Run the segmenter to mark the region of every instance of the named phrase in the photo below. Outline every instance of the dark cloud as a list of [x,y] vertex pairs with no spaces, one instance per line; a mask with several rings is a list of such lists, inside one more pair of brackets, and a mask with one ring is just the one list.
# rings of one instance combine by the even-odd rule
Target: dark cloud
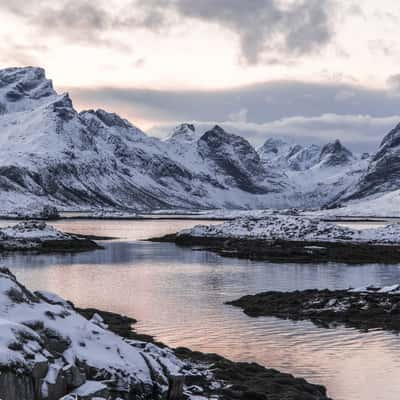
[[201,20],[206,22],[215,23],[231,30],[239,36],[242,51],[245,58],[249,63],[255,63],[260,61],[265,50],[274,50],[295,55],[300,55],[312,52],[319,49],[328,43],[333,35],[333,16],[336,3],[332,0],[297,0],[284,8],[279,0],[254,0],[250,3],[242,0],[149,0],[148,3],[173,9],[182,16]]
[[375,117],[384,117],[398,114],[400,109],[400,97],[394,96],[389,91],[368,89],[363,87],[341,84],[320,84],[292,81],[282,81],[278,82],[263,83],[230,89],[216,90],[158,90],[127,88],[113,88],[109,87],[101,88],[85,89],[65,88],[71,91],[75,99],[88,104],[92,102],[107,104],[115,108],[122,104],[127,104],[141,111],[144,118],[152,120],[175,120],[179,119],[223,121],[228,119],[230,115],[243,109],[247,109],[247,117],[249,121],[260,123],[300,115],[307,117],[314,117],[329,113],[348,115],[366,114]]
[[100,0],[96,1],[86,0],[61,0],[56,2],[47,0],[37,0],[33,2],[26,2],[22,0],[16,0],[12,2],[0,1],[0,11],[7,11],[22,19],[25,23],[34,28],[41,34],[52,36],[68,41],[86,43],[90,45],[104,44],[119,47],[127,47],[108,39],[108,34],[114,31],[127,31],[142,28],[154,30],[164,26],[165,18],[158,7],[149,8],[146,3],[142,6],[134,0],[115,3],[119,5],[113,8],[112,4]]
[[112,4],[99,1],[81,0],[64,0],[56,2],[47,0],[38,0],[31,2],[17,0],[10,2],[0,1],[0,9],[6,10],[22,18],[30,25],[49,35],[57,35],[61,38],[94,44],[99,43],[111,44],[107,41],[107,34],[114,30],[133,30],[139,28],[155,31],[166,30],[177,24],[185,24],[188,18],[219,25],[237,34],[245,60],[251,64],[261,61],[268,62],[272,58],[265,54],[268,50],[293,56],[297,56],[316,51],[327,44],[333,36],[333,17],[335,6],[335,0],[298,0],[283,8],[279,0],[252,0],[251,3],[241,0],[149,0],[145,1],[133,0],[118,3],[119,9],[111,9]]
[[229,121],[231,125],[243,127],[243,135],[251,134],[246,129],[255,125],[257,133],[262,128],[267,134],[269,130],[283,135],[312,137],[315,142],[336,137],[361,148],[371,150],[378,144],[389,127],[393,126],[398,118],[400,107],[400,96],[395,96],[389,91],[368,89],[356,86],[333,84],[329,85],[283,81],[248,86],[232,89],[208,91],[167,91],[109,88],[85,89],[63,88],[70,91],[76,104],[94,104],[112,110],[123,110],[123,113],[138,116],[143,120],[164,122],[173,124],[186,121],[212,121],[212,123],[223,123]]
[[68,1],[50,2],[46,0],[37,0],[34,2],[27,2],[19,0],[11,2],[0,2],[0,10],[10,12],[21,19],[27,24],[40,33],[49,36],[55,35],[63,39],[93,43],[99,42],[101,33],[111,26],[112,21],[108,13],[97,3],[88,1]]

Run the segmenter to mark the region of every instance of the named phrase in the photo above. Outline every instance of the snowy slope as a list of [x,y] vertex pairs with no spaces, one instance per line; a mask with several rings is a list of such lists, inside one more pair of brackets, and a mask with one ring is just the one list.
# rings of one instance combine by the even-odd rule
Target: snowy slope
[[377,193],[376,195],[370,196],[365,199],[353,200],[343,204],[342,207],[337,207],[316,212],[315,215],[334,217],[335,216],[376,217],[383,218],[387,217],[387,218],[391,217],[400,218],[400,189],[398,190],[390,191],[386,193]]

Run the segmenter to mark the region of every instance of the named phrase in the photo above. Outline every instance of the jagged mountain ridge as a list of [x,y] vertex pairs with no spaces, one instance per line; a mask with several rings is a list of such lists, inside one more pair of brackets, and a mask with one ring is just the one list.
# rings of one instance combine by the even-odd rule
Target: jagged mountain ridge
[[[30,67],[0,70],[0,199],[5,209],[37,203],[52,204],[70,209],[108,207],[143,209],[170,208],[254,208],[317,207],[329,201],[352,181],[343,170],[359,161],[338,142],[327,147],[291,145],[281,152],[283,157],[278,164],[264,144],[264,151],[256,151],[248,141],[237,135],[230,134],[217,126],[205,132],[198,132],[192,124],[182,124],[164,141],[150,137],[129,122],[115,114],[100,110],[76,111],[68,94],[57,94],[43,69]],[[306,187],[298,182],[299,178],[308,182]],[[332,182],[336,185],[334,190],[328,187]]]
[[51,82],[46,79],[43,70],[34,68],[20,68],[0,70],[0,101],[2,113],[0,117],[0,197],[4,204],[11,206],[28,204],[32,202],[47,202],[69,207],[113,207],[143,209],[158,208],[213,208],[218,207],[241,208],[261,207],[274,200],[268,194],[277,190],[263,185],[263,180],[267,175],[257,154],[245,139],[229,134],[217,127],[203,134],[196,145],[198,162],[201,158],[202,168],[198,169],[181,157],[176,157],[176,146],[148,136],[125,120],[115,115],[102,110],[77,112],[67,94],[58,95],[54,90]]

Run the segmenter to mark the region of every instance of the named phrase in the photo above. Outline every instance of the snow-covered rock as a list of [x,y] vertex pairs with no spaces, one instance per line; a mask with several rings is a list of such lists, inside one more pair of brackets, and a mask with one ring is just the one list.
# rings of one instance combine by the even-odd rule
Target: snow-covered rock
[[[88,320],[79,314],[71,304],[55,295],[42,292],[31,292],[16,280],[15,276],[5,269],[0,270],[0,398],[11,400],[50,400],[82,398],[109,398],[110,392],[114,398],[165,399],[169,389],[171,376],[199,374],[195,365],[191,366],[176,357],[171,349],[159,347],[153,344],[132,340],[126,340],[108,330],[99,317]],[[189,395],[191,390],[186,389]]]
[[42,221],[32,221],[19,222],[17,225],[0,228],[0,251],[42,250],[47,251],[87,250],[100,248],[99,246],[93,241],[60,231]]
[[183,230],[178,232],[178,236],[204,237],[213,238],[255,239],[274,240],[328,242],[344,241],[355,242],[396,243],[400,243],[400,224],[392,224],[379,228],[357,230],[331,223],[325,222],[317,218],[309,218],[297,216],[281,215],[270,215],[263,218],[242,217],[216,225],[198,225],[193,228]]

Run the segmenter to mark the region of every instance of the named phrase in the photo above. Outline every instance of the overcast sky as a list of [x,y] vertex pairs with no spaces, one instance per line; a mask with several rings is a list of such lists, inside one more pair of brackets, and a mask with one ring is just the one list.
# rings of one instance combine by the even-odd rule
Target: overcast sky
[[193,121],[205,126],[218,122],[235,132],[240,132],[257,145],[270,136],[283,135],[292,137],[299,142],[322,142],[338,137],[354,149],[373,150],[387,131],[400,119],[400,2],[391,0],[158,0],[0,0],[0,67],[35,65],[44,67],[59,91],[69,91],[77,109],[101,107],[121,114],[143,129],[162,137],[176,122]]

